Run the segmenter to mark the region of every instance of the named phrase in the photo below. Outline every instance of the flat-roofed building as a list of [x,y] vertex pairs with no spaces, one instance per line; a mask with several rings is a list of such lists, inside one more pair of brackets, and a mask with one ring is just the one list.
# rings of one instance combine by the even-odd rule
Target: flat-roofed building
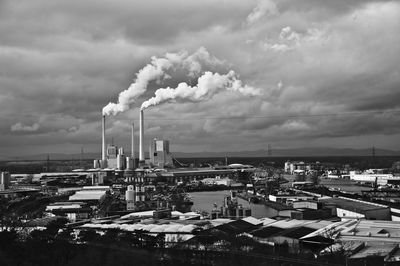
[[331,206],[335,207],[336,211],[336,216],[342,218],[361,218],[369,220],[391,220],[391,212],[389,207],[384,205],[358,200],[348,198],[340,197],[325,197],[318,200],[326,206]]

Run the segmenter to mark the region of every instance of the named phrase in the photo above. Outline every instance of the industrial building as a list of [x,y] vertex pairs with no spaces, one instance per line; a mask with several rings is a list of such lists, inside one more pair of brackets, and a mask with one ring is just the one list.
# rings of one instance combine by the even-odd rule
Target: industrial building
[[75,192],[75,194],[69,197],[69,201],[88,202],[93,202],[97,204],[101,199],[105,197],[107,192],[111,190],[109,186],[85,186],[80,190]]
[[169,141],[167,140],[163,140],[153,139],[151,142],[149,150],[150,160],[151,167],[152,166],[158,168],[173,167],[172,156],[169,149]]
[[10,176],[9,172],[0,172],[0,191],[4,191],[9,188],[10,184]]
[[126,208],[128,211],[133,210],[135,210],[136,202],[141,202],[145,201],[145,187],[140,185],[129,185],[125,193],[126,206],[128,206]]
[[[114,145],[107,145],[105,138],[106,118],[102,115],[102,158],[99,160],[94,160],[94,168],[91,172],[92,185],[104,185],[106,179],[110,179],[110,170],[115,175],[122,176],[129,184],[134,186],[135,192],[144,192],[140,186],[152,184],[153,185],[159,182],[163,182],[169,184],[174,184],[196,182],[204,180],[207,183],[230,185],[233,178],[241,173],[248,172],[254,172],[255,168],[250,165],[233,164],[224,166],[219,166],[211,168],[174,168],[172,156],[170,149],[170,144],[169,140],[155,139],[151,140],[149,147],[149,158],[145,158],[144,147],[145,145],[144,140],[145,136],[144,131],[144,113],[142,109],[139,115],[139,156],[138,165],[135,165],[134,136],[134,126],[132,123],[131,144],[131,154],[127,155],[122,147]],[[133,204],[131,201],[128,205],[132,208]]]
[[379,186],[391,185],[391,184],[395,185],[399,185],[400,183],[400,176],[395,176],[392,174],[386,172],[385,169],[369,169],[362,173],[354,171],[350,171],[350,179],[361,183],[366,183],[375,184]]
[[49,204],[46,208],[46,212],[53,215],[67,217],[70,222],[76,222],[76,221],[88,219],[93,211],[86,203],[82,202],[57,202]]
[[335,212],[337,217],[344,218],[361,218],[369,220],[391,220],[391,211],[389,207],[385,205],[368,202],[342,197],[324,197],[318,200],[322,202],[325,207],[330,206],[334,207]]
[[107,169],[122,170],[133,170],[135,167],[134,162],[135,164],[134,147],[134,124],[132,124],[132,130],[131,134],[132,138],[131,149],[131,155],[129,156],[124,153],[123,147],[118,147],[115,145],[108,145],[106,148],[106,143],[105,130],[106,124],[105,114],[102,117],[102,158],[99,160],[94,160],[93,167],[95,169],[104,169],[109,168]]

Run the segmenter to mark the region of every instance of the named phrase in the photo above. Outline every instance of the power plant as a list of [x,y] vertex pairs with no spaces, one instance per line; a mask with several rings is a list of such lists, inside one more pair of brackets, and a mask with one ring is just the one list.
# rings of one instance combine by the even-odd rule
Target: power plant
[[95,169],[125,170],[133,170],[137,168],[146,168],[155,167],[157,168],[172,167],[172,156],[169,150],[169,140],[160,140],[156,139],[152,140],[149,146],[149,157],[147,160],[145,157],[144,128],[144,113],[142,109],[139,114],[139,164],[136,166],[134,133],[135,133],[134,123],[131,124],[131,148],[130,157],[126,154],[123,147],[118,147],[112,144],[107,145],[106,140],[106,116],[102,114],[102,155],[100,160],[95,160],[93,165]]
[[106,127],[106,117],[104,114],[102,117],[102,155],[101,160],[94,160],[93,168],[98,169],[103,169],[126,170],[132,170],[135,168],[134,145],[134,125],[132,122],[131,142],[132,140],[131,149],[131,156],[126,156],[123,147],[118,147],[112,144],[107,146],[106,141],[105,131]]

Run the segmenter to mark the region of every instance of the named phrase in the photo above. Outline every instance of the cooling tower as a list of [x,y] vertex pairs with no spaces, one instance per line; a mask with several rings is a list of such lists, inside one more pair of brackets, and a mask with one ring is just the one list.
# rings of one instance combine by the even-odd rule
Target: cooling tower
[[139,128],[140,132],[139,147],[139,162],[143,163],[145,161],[144,150],[144,115],[143,110],[140,111]]

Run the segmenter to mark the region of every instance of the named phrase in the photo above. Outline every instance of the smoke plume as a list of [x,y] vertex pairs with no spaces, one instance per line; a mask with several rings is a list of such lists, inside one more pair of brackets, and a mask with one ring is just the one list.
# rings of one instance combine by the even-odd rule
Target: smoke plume
[[183,51],[176,53],[167,53],[164,57],[160,58],[153,56],[150,63],[140,70],[136,75],[136,80],[129,86],[130,87],[119,94],[117,103],[113,103],[111,102],[103,108],[103,114],[108,115],[112,114],[115,115],[120,112],[125,111],[129,109],[130,104],[134,103],[136,99],[145,93],[150,82],[155,80],[160,82],[171,77],[168,73],[169,70],[183,69],[187,71],[189,77],[194,78],[198,76],[202,71],[203,66],[216,66],[224,63],[209,53],[204,47],[200,47],[197,51],[190,55],[187,51]]
[[40,127],[41,126],[37,123],[35,123],[31,126],[22,124],[23,123],[19,122],[11,126],[11,128],[10,128],[12,132],[18,132],[22,131],[27,132],[32,132],[37,131]]
[[208,71],[198,78],[197,86],[191,86],[184,82],[180,83],[176,88],[160,88],[155,92],[155,96],[144,102],[141,107],[143,109],[166,102],[177,100],[183,100],[195,102],[206,100],[211,98],[221,90],[225,89],[229,91],[233,91],[238,92],[245,96],[254,96],[261,95],[261,90],[247,85],[243,85],[242,81],[238,79],[234,71],[230,70],[227,74],[223,75],[217,73],[213,73]]

